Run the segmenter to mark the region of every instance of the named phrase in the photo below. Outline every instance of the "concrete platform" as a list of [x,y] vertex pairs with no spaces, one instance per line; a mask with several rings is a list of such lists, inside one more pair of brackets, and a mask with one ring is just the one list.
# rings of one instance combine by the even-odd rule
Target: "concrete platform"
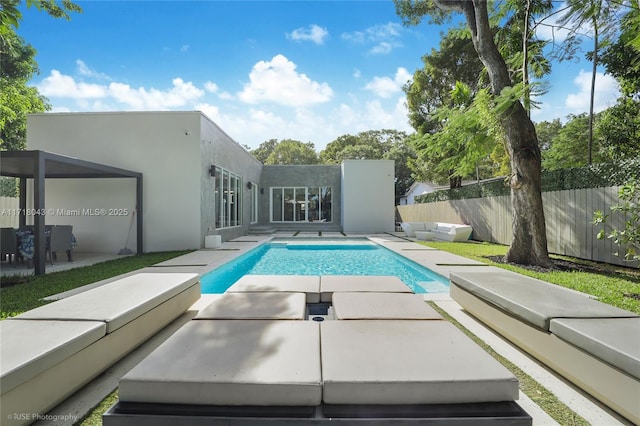
[[425,303],[422,296],[418,295],[403,293],[372,293],[362,292],[358,293],[342,292],[333,293],[333,299],[332,304],[335,317],[339,320],[364,320],[387,319],[414,320],[439,320],[444,319],[435,310]]
[[333,293],[340,292],[365,292],[388,293],[413,293],[409,287],[405,284],[396,276],[352,276],[330,275],[321,276],[320,285],[320,302],[331,302]]
[[335,404],[446,404],[482,402],[511,401],[518,399],[518,381],[512,374],[450,323],[442,321],[328,321],[321,324],[323,396],[324,403]]
[[319,325],[311,321],[202,320],[189,322],[124,377],[120,380],[119,401],[173,404],[196,404],[258,406],[314,406],[320,404],[322,391],[321,386]]
[[306,297],[304,293],[268,292],[248,292],[246,293],[227,293],[223,294],[198,313],[195,319],[201,320],[222,319],[267,320],[304,320],[306,313]]
[[290,275],[245,275],[228,288],[226,293],[251,292],[302,292],[306,294],[307,299],[307,303],[318,303],[320,300],[320,276]]

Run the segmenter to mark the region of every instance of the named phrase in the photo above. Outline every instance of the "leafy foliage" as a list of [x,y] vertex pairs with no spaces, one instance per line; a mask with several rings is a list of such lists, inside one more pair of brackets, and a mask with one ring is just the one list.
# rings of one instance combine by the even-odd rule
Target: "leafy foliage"
[[[569,120],[558,132],[551,142],[550,147],[545,151],[542,163],[543,169],[548,170],[552,170],[564,168],[580,167],[588,164],[588,154],[589,116],[585,113],[577,115],[570,115]],[[598,139],[595,139],[593,147],[594,159],[595,162],[599,162],[603,159],[598,154]]]
[[414,181],[414,176],[409,166],[416,154],[406,134],[400,131],[384,129],[361,132],[356,135],[344,135],[329,143],[320,154],[320,162],[324,164],[338,164],[345,160],[353,159],[370,160],[395,160],[395,192],[396,204],[399,200],[400,196],[404,195]]
[[[20,150],[25,148],[26,142],[26,117],[28,113],[43,112],[51,108],[44,97],[39,94],[36,88],[27,86],[27,82],[39,71],[35,59],[36,50],[16,34],[15,30],[19,27],[22,17],[18,0],[0,0],[0,56],[1,60],[0,73],[0,150]],[[70,19],[70,12],[82,12],[81,7],[68,0],[26,0],[26,7],[34,7],[56,18]]]
[[[614,77],[619,83],[624,96],[631,97],[638,101],[640,97],[640,4],[636,7],[631,7],[629,11],[623,18],[621,24],[621,32],[618,40],[604,47],[600,57],[600,62],[604,65],[606,72]],[[637,40],[638,45],[634,45],[634,40]]]
[[[587,188],[604,187],[622,185],[630,178],[640,181],[640,157],[634,159],[619,162],[592,164],[584,167],[561,169],[542,172],[542,192]],[[415,203],[425,203],[450,200],[500,196],[510,195],[510,189],[505,183],[504,178],[497,178],[492,180],[466,185],[460,188],[439,191],[415,197]]]
[[264,162],[264,164],[270,165],[287,164],[293,165],[316,164],[318,163],[318,156],[315,150],[314,144],[310,142],[306,143],[289,139],[284,139],[275,146]]
[[[615,244],[624,249],[624,258],[629,261],[636,260],[640,260],[640,225],[640,181],[633,179],[621,186],[618,193],[619,203],[610,207],[611,213],[605,214],[599,210],[594,213],[593,225],[602,225],[606,226],[597,233],[597,239],[611,238]],[[613,215],[623,216],[624,221],[624,225],[620,230],[606,223],[610,223]],[[617,251],[614,255],[620,255]]]
[[605,158],[615,161],[640,156],[640,96],[637,100],[632,97],[621,97],[616,104],[599,114],[596,124],[596,132],[600,139],[600,147],[601,153]]
[[2,65],[0,69],[0,150],[20,150],[26,147],[26,119],[28,113],[43,112],[51,108],[45,98],[39,94],[36,88],[27,86],[27,82],[39,71],[35,59],[36,50],[18,36],[9,27],[0,41],[0,55],[2,59]]

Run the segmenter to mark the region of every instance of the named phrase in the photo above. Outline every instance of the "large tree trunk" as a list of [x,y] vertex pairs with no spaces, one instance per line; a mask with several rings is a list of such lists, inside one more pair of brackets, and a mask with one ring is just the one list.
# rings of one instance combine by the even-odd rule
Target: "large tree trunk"
[[[506,132],[508,154],[509,154],[512,173],[510,181],[513,213],[513,238],[506,257],[507,261],[522,264],[528,264],[549,267],[551,263],[548,254],[545,222],[541,191],[541,155],[534,126],[521,103],[516,101],[499,119]],[[449,7],[453,3],[463,11],[471,32],[475,48],[488,73],[494,94],[499,95],[503,89],[512,85],[506,64],[494,42],[488,19],[487,0],[474,0],[470,1],[447,1]]]

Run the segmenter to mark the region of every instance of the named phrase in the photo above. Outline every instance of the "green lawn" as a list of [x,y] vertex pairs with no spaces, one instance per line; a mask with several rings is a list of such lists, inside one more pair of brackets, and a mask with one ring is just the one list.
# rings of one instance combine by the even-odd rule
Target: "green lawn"
[[570,261],[589,270],[584,272],[574,271],[563,271],[537,272],[513,265],[497,263],[490,260],[486,256],[505,256],[508,246],[488,243],[473,243],[424,242],[425,245],[489,264],[592,295],[602,302],[640,314],[640,301],[630,295],[640,295],[640,270],[633,268],[626,268],[560,256],[552,256],[552,258]]
[[[43,298],[128,272],[142,268],[188,253],[190,251],[177,251],[175,252],[161,252],[130,256],[93,265],[39,276],[26,277],[25,281],[10,287],[0,288],[0,319],[11,317],[50,302],[41,299]],[[2,277],[3,283],[16,277]]]

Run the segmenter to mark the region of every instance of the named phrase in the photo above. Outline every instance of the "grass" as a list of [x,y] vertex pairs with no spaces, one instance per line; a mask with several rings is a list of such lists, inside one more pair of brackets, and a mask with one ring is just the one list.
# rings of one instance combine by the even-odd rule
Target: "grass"
[[[0,289],[0,319],[6,319],[50,302],[42,299],[45,297],[73,289],[108,278],[152,265],[189,252],[190,251],[176,251],[172,252],[161,252],[130,256],[93,265],[39,276],[28,276],[18,284]],[[2,277],[3,282],[10,280],[16,277]]]
[[487,257],[492,256],[505,256],[508,247],[501,245],[489,243],[471,243],[426,242],[422,244],[455,254],[480,261],[495,266],[589,294],[596,297],[600,301],[635,313],[640,314],[640,299],[631,296],[640,294],[640,270],[561,256],[552,256],[552,259],[575,265],[575,269],[568,271],[556,270],[545,272],[535,271],[514,265],[495,262]]

